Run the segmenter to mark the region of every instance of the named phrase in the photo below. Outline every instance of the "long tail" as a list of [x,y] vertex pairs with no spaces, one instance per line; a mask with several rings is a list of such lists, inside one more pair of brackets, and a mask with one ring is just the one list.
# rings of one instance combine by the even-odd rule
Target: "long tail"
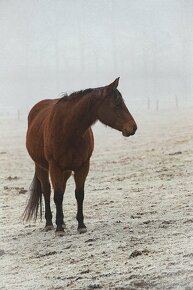
[[35,174],[29,190],[30,192],[29,200],[28,201],[27,205],[23,214],[23,220],[28,221],[32,219],[35,221],[36,221],[39,207],[40,207],[40,217],[42,220],[42,193],[41,184],[39,180]]

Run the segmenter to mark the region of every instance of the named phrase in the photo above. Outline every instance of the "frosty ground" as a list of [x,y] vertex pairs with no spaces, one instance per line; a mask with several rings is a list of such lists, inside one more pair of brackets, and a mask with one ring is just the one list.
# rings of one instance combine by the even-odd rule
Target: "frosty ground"
[[[81,235],[76,232],[77,224],[75,219],[76,207],[73,177],[69,180],[64,199],[65,222],[68,226],[64,237],[55,237],[54,231],[44,232],[44,221],[30,224],[23,223],[21,216],[26,204],[28,189],[34,174],[34,166],[25,149],[25,139],[26,121],[6,120],[0,120],[0,263],[0,289],[86,289],[193,289],[193,113],[193,108],[172,111],[136,113],[136,119],[138,126],[138,130],[135,136],[125,139],[120,132],[97,125],[94,129],[95,139],[95,150],[91,160],[91,168],[87,179],[84,212],[88,232]],[[51,209],[55,212],[53,201]]]

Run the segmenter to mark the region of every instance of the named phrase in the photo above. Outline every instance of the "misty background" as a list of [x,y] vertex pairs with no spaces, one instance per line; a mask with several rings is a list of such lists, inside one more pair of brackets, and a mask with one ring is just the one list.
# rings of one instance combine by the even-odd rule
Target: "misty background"
[[119,89],[126,101],[128,107],[131,111],[145,109],[153,110],[165,108],[186,107],[193,105],[193,0],[54,0],[0,0],[0,112],[14,112],[19,109],[27,112],[33,104],[42,99],[59,97],[62,92],[70,93],[77,90],[106,85],[113,81],[116,77],[120,77]]

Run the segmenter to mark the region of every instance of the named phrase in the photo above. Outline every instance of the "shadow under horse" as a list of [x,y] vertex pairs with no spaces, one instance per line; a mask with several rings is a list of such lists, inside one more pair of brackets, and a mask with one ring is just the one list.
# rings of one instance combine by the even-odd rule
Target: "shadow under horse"
[[135,134],[137,127],[136,123],[125,104],[121,94],[118,90],[119,77],[114,82],[109,85],[103,87],[75,92],[70,95],[66,95],[59,99],[51,99],[43,100],[36,104],[31,110],[28,117],[28,127],[26,141],[26,146],[29,154],[35,163],[35,173],[30,190],[30,196],[24,214],[24,220],[36,219],[40,206],[40,215],[42,218],[42,194],[45,202],[45,215],[46,223],[45,230],[53,229],[52,216],[50,205],[51,186],[50,185],[49,174],[54,192],[54,200],[56,207],[56,235],[63,235],[65,226],[63,211],[63,197],[67,181],[73,170],[75,183],[75,195],[77,202],[77,210],[78,232],[82,233],[86,232],[86,227],[84,223],[83,209],[84,191],[85,181],[89,171],[89,165],[94,146],[94,141],[91,126],[98,120],[104,124],[122,132],[123,136],[127,137]]

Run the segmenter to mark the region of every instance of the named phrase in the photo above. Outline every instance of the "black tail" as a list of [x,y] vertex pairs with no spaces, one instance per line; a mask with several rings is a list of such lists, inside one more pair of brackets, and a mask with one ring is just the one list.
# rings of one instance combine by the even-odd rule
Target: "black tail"
[[39,206],[40,208],[40,217],[42,220],[42,195],[41,184],[39,180],[35,174],[29,190],[30,192],[30,196],[28,202],[28,203],[23,214],[23,220],[28,221],[32,219],[35,220],[37,219],[38,211]]

